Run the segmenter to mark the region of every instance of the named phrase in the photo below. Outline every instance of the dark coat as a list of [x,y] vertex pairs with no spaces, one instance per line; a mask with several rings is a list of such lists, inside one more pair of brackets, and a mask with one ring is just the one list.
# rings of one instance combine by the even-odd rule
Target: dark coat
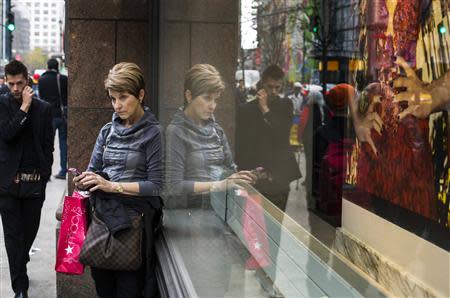
[[[53,161],[54,140],[50,105],[34,97],[28,114],[20,110],[20,106],[11,94],[0,95],[0,191],[4,191],[8,188],[19,168],[22,155],[23,149],[29,142],[33,142],[37,151],[35,157],[39,160],[41,176],[47,181],[51,174],[51,168]],[[24,140],[21,133],[26,121],[31,121],[31,125],[33,130],[33,140]]]
[[3,85],[0,85],[0,95],[6,94],[10,92],[10,91],[9,87],[5,84],[1,84]]
[[[112,234],[125,229],[131,226],[131,221],[128,209],[132,209],[131,213],[144,215],[143,220],[145,237],[144,238],[143,249],[145,249],[145,274],[144,297],[156,297],[157,287],[155,268],[156,264],[155,243],[162,226],[162,202],[160,197],[155,197],[139,198],[131,196],[116,194],[105,193],[101,191],[96,191],[91,195],[90,204],[95,207],[95,213],[100,219],[104,221],[106,225]],[[105,178],[108,176],[103,173],[98,173]]]
[[258,101],[256,100],[245,104],[238,110],[236,139],[236,162],[240,170],[250,170],[261,166],[273,176],[272,191],[285,190],[289,190],[289,183],[301,177],[300,171],[294,155],[293,150],[289,143],[290,137],[290,131],[292,124],[293,110],[292,101],[288,99],[278,99],[268,104],[270,111],[263,116],[258,106]]
[[68,80],[66,75],[60,75],[61,100],[58,90],[57,77],[57,71],[49,70],[42,74],[38,82],[39,93],[39,97],[50,104],[52,108],[53,117],[61,117],[61,102],[62,100],[63,107],[67,107],[67,84]]

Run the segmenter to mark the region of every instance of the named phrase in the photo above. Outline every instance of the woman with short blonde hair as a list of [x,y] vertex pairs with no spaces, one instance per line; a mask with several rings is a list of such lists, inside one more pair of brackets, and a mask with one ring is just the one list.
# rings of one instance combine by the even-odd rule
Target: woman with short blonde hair
[[108,75],[104,82],[104,86],[106,91],[111,90],[121,92],[127,92],[135,96],[135,97],[139,97],[140,90],[145,90],[145,83],[142,70],[134,63],[124,62],[117,64],[110,70]]
[[186,74],[184,84],[184,91],[185,95],[184,102],[185,107],[187,105],[186,92],[190,92],[191,96],[194,98],[202,94],[211,93],[222,93],[225,88],[225,85],[221,76],[214,66],[207,64],[195,64]]
[[214,112],[225,88],[225,85],[221,76],[214,66],[207,64],[196,64],[186,73],[184,85],[184,106],[177,111],[166,131],[167,143],[166,184],[168,194],[177,197],[184,196],[188,201],[197,200],[212,192],[223,191],[231,184],[247,182],[254,183],[256,177],[249,171],[236,172],[237,168],[234,162],[228,140],[222,127],[215,121]]
[[159,197],[163,179],[161,137],[159,123],[149,109],[142,104],[145,96],[145,83],[142,71],[136,64],[124,62],[116,65],[111,69],[104,83],[106,91],[114,109],[113,120],[101,129],[94,148],[87,171],[74,178],[75,185],[79,190],[88,188],[91,192],[91,202],[95,208],[95,215],[105,223],[114,223],[114,230],[108,225],[108,230],[118,232],[125,231],[135,219],[141,217],[144,226],[141,251],[128,251],[127,254],[135,253],[137,256],[142,255],[142,262],[136,270],[113,269],[91,264],[91,271],[99,297],[158,297],[158,291],[155,275],[154,236],[154,224],[161,213],[162,204]]

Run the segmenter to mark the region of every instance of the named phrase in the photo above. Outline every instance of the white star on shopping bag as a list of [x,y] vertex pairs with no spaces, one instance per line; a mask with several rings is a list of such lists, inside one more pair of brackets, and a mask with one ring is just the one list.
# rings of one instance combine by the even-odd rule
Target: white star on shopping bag
[[261,243],[257,242],[254,244],[255,249],[259,250],[259,248],[260,250],[262,246]]
[[69,246],[64,250],[66,250],[66,254],[72,254],[73,252],[73,247]]

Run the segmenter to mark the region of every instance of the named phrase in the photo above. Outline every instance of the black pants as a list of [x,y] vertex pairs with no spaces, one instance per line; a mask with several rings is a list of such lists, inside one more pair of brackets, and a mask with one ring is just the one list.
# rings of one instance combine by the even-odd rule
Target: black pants
[[[156,254],[153,246],[150,252],[151,256],[152,256],[148,263],[144,253],[143,254],[143,264],[140,269],[133,271],[121,271],[109,270],[91,267],[91,274],[94,280],[97,294],[100,298],[139,298],[143,297],[148,298],[156,298],[160,297],[156,278]],[[144,232],[143,241],[142,253],[146,251],[145,233]]]
[[266,198],[270,201],[276,206],[283,212],[285,212],[289,194],[290,190],[288,182],[284,185],[280,186],[264,180],[256,183],[255,188]]
[[137,298],[143,297],[144,283],[144,278],[145,274],[143,265],[140,270],[134,271],[118,271],[95,268],[91,267],[91,273],[94,280],[97,294],[101,298]]
[[0,195],[0,210],[3,228],[6,250],[8,258],[12,287],[15,293],[21,290],[28,290],[29,282],[26,265],[30,260],[29,255],[29,251],[34,241],[37,234],[40,222],[41,210],[45,197],[45,191],[41,198],[21,198],[13,193]]

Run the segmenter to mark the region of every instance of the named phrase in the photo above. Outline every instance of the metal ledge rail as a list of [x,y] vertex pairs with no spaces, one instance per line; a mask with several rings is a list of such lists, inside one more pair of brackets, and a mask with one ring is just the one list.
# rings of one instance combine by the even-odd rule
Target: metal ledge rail
[[[208,263],[202,265],[206,273],[210,270],[220,270],[239,255],[250,254],[244,234],[244,221],[251,221],[259,235],[265,235],[268,245],[262,247],[264,256],[269,262],[268,266],[263,267],[265,274],[272,280],[283,297],[386,297],[387,293],[366,275],[342,257],[324,245],[296,222],[275,206],[250,186],[246,186],[246,192],[259,198],[265,226],[260,226],[261,220],[254,218],[254,214],[247,212],[245,205],[247,197],[231,194],[216,195],[211,197],[212,209],[165,209],[164,231],[157,243],[156,249],[158,260],[158,279],[162,297],[207,297],[214,294],[214,289],[220,285],[212,283],[229,282],[225,280],[214,280],[207,276],[197,276],[199,269],[194,273],[190,270],[199,254],[203,260],[210,258],[217,263],[215,251],[219,245],[228,250],[227,255],[231,258],[220,260],[224,264],[214,264],[217,268],[208,268]],[[195,241],[197,253],[183,255],[190,247],[190,241]],[[239,242],[232,245],[224,245],[217,237],[227,237],[224,243]],[[201,235],[199,240],[187,238]],[[203,279],[205,284],[200,284]],[[213,242],[217,242],[215,248]]]

